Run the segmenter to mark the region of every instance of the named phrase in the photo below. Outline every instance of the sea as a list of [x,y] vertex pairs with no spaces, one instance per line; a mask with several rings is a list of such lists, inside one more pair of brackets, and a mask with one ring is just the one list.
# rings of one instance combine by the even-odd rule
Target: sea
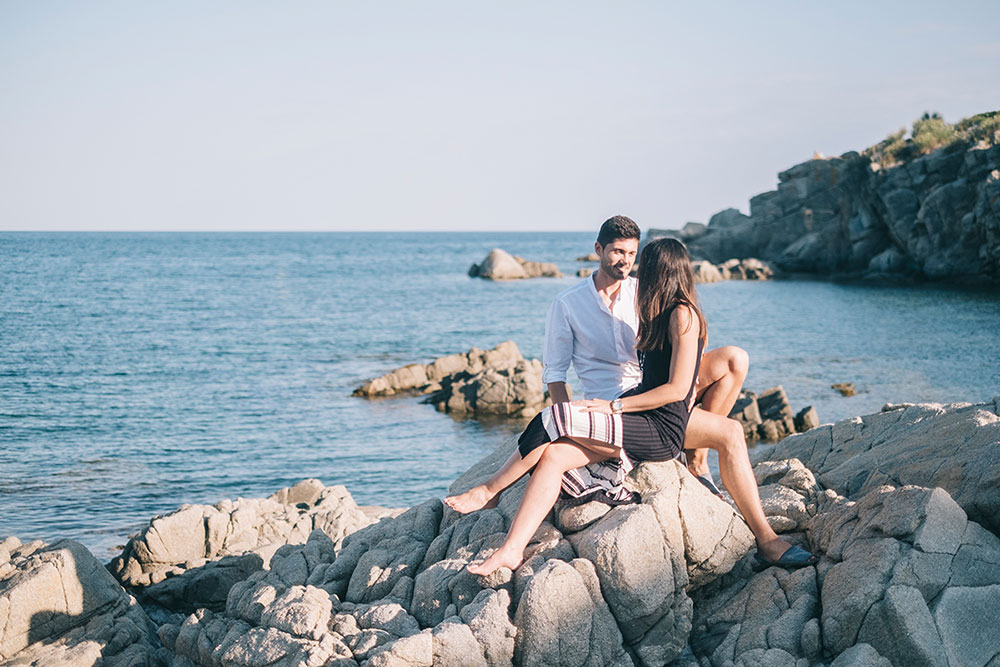
[[[519,421],[454,419],[414,396],[369,400],[350,395],[364,381],[406,364],[513,340],[527,358],[542,356],[545,313],[554,295],[581,279],[576,272],[595,265],[575,259],[593,250],[594,233],[0,233],[0,538],[76,538],[106,562],[151,518],[186,504],[265,496],[305,478],[345,485],[359,504],[405,507],[443,494],[456,477],[499,445],[512,441],[524,425]],[[709,346],[739,345],[751,354],[747,387],[755,392],[782,384],[795,411],[811,404],[825,423],[878,411],[888,402],[986,402],[1000,393],[1000,292],[973,290],[941,286],[875,286],[817,281],[784,281],[701,284],[698,291],[709,324]],[[468,269],[497,247],[529,259],[555,263],[566,276],[501,283],[468,277]],[[859,393],[845,398],[831,384],[852,381]]]

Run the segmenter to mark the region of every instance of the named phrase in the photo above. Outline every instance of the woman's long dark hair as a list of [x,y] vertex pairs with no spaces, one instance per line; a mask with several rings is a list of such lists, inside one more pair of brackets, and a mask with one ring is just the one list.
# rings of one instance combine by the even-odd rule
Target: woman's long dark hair
[[658,350],[669,346],[669,317],[674,308],[679,305],[687,305],[697,317],[700,325],[699,340],[703,345],[707,335],[707,325],[697,299],[689,253],[681,242],[672,238],[662,238],[648,243],[641,254],[638,271],[637,308],[639,319],[639,327],[636,348],[640,350]]

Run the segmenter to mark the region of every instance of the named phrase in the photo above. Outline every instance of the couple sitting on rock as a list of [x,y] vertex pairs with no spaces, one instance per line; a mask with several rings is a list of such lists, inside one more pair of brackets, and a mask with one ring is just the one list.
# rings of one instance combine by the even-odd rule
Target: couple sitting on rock
[[[817,557],[780,539],[770,527],[763,512],[741,424],[728,418],[746,375],[748,362],[745,351],[732,345],[703,353],[708,331],[698,303],[689,255],[683,244],[671,237],[653,241],[643,249],[637,279],[629,277],[641,237],[638,226],[631,219],[619,215],[603,223],[594,247],[601,261],[597,272],[559,294],[547,314],[543,377],[553,402],[529,423],[512,455],[487,482],[444,501],[457,512],[467,513],[496,505],[500,493],[531,471],[530,479],[503,545],[483,562],[469,565],[470,573],[486,575],[501,567],[516,569],[531,538],[556,501],[566,472],[607,460],[619,461],[626,471],[636,462],[675,460],[688,449],[687,468],[714,493],[718,493],[707,467],[707,448],[718,450],[722,480],[757,540],[756,564],[797,567],[814,564]],[[587,399],[569,402],[565,375],[572,362]]]

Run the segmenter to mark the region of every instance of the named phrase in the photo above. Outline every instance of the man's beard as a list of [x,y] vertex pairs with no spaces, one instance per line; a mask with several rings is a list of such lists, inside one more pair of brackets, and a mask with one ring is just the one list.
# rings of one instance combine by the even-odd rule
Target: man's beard
[[620,280],[624,279],[628,274],[628,266],[625,264],[618,265],[612,264],[605,264],[603,268],[605,273],[611,277]]

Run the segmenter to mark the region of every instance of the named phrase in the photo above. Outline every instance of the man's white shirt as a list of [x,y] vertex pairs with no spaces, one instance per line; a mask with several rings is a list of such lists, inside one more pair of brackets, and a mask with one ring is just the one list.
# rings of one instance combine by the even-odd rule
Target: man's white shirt
[[550,307],[546,322],[545,350],[543,356],[543,383],[564,382],[571,362],[583,386],[585,397],[610,400],[640,383],[641,377],[635,346],[638,324],[635,302],[637,280],[631,277],[625,279],[610,309],[603,301],[591,276],[560,293]]

